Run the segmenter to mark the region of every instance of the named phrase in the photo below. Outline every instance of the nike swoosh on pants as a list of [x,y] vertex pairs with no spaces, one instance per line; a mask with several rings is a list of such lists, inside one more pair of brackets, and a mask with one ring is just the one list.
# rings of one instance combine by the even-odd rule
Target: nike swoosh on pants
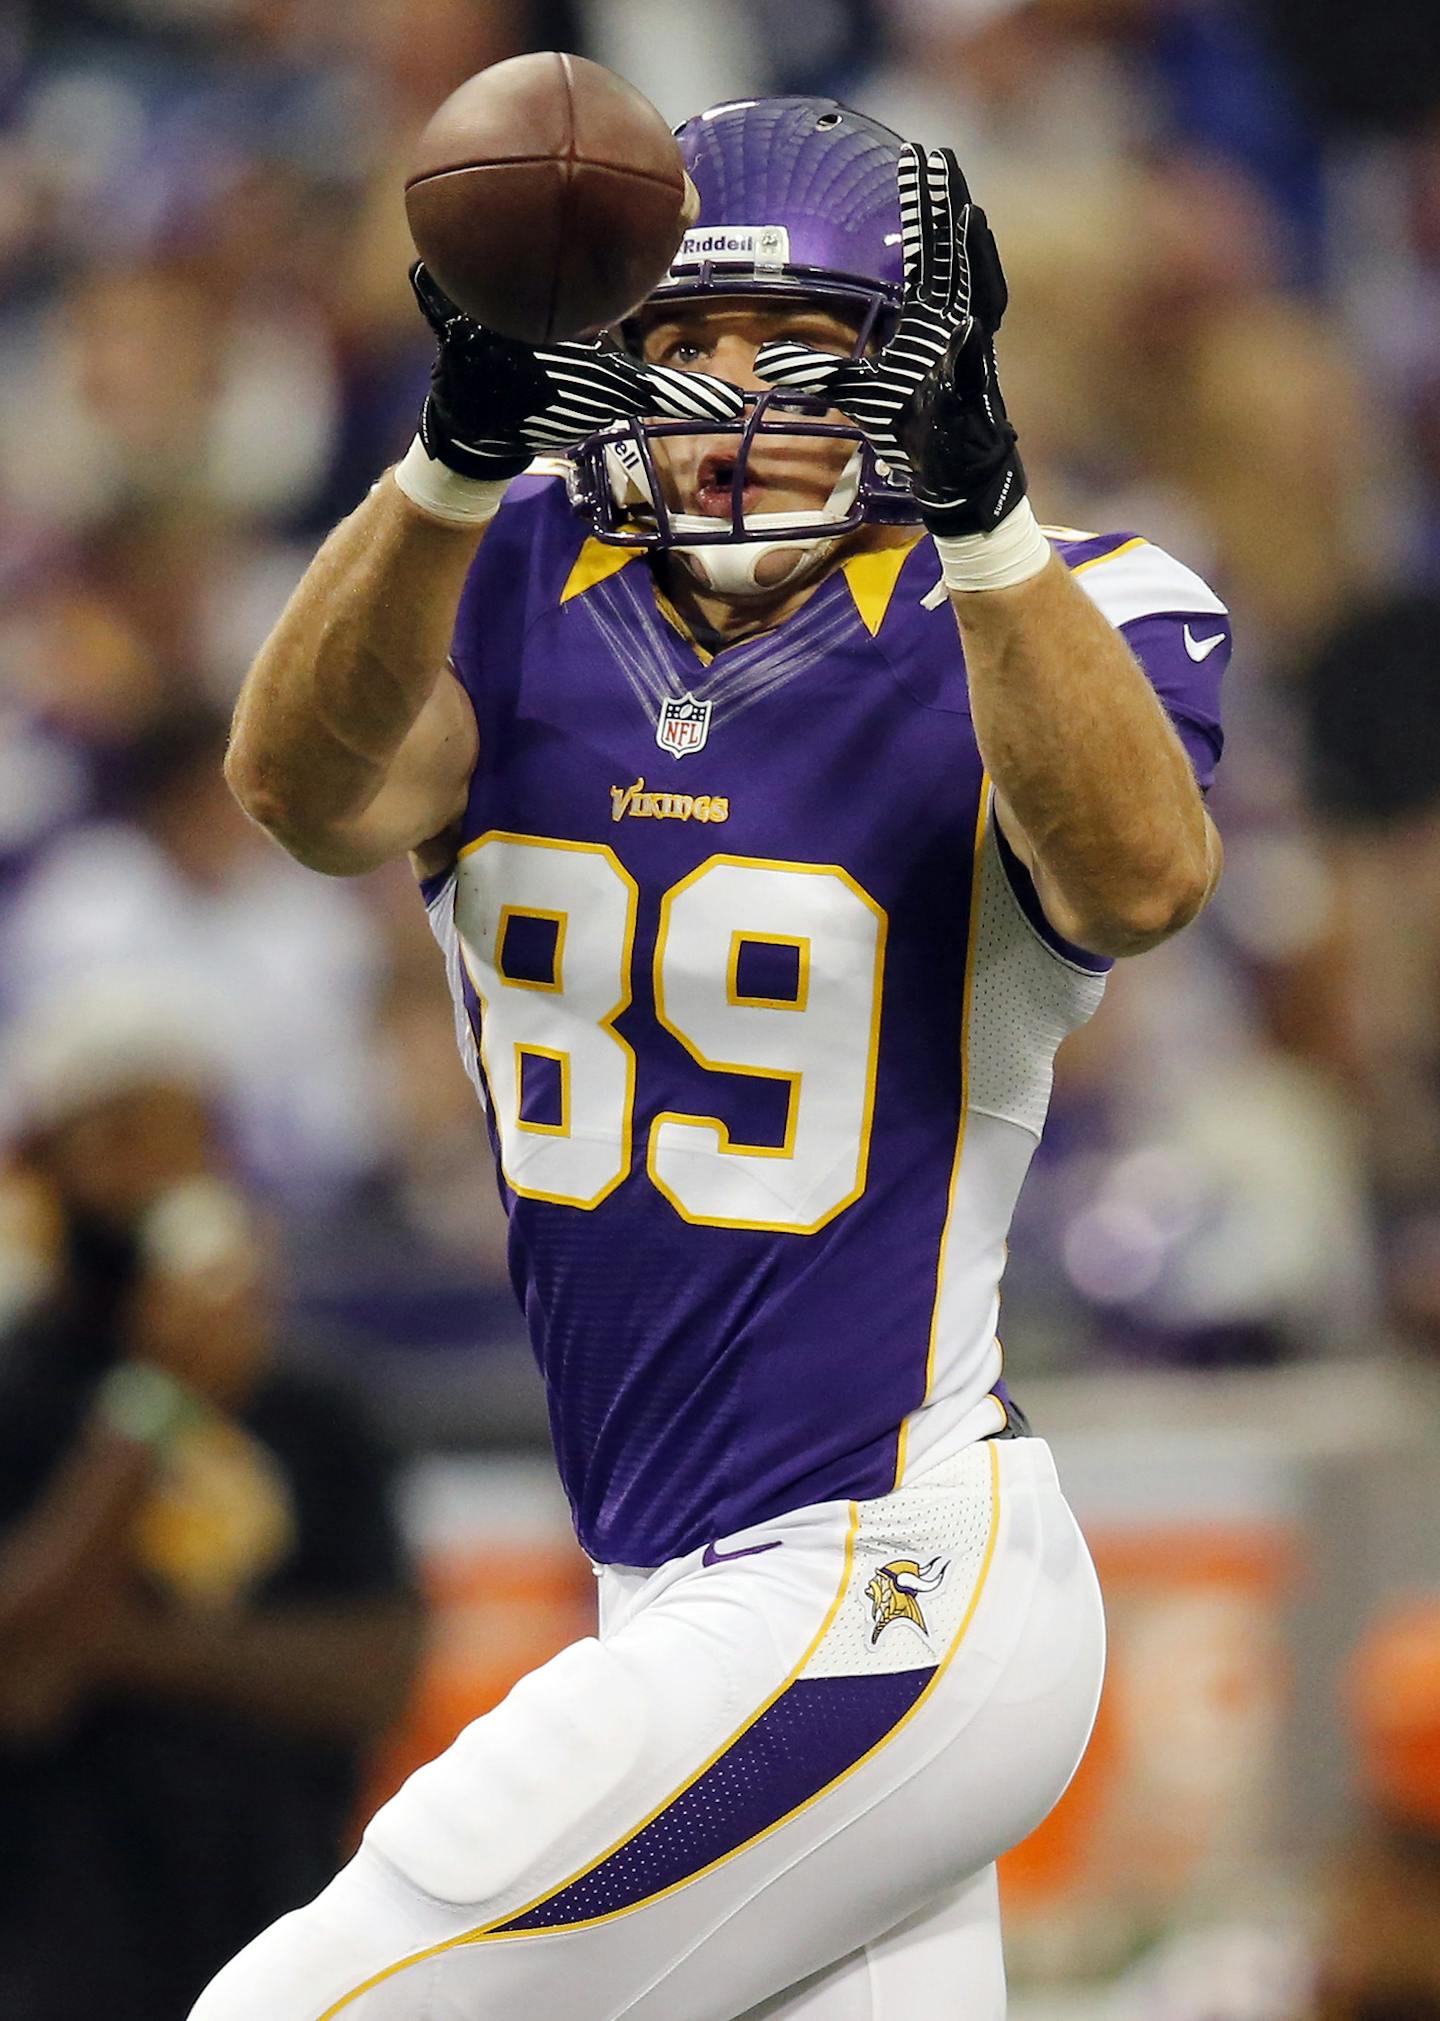
[[771,1551],[782,1546],[784,1540],[779,1539],[753,1546],[743,1547],[730,1551],[722,1551],[713,1543],[707,1545],[702,1557],[702,1565],[706,1567]]

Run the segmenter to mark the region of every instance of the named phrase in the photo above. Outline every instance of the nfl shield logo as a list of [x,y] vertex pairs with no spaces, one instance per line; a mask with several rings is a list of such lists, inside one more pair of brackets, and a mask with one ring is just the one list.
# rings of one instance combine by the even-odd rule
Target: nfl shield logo
[[686,694],[661,700],[656,730],[656,743],[677,758],[702,750],[707,740],[712,706],[710,700],[700,701]]

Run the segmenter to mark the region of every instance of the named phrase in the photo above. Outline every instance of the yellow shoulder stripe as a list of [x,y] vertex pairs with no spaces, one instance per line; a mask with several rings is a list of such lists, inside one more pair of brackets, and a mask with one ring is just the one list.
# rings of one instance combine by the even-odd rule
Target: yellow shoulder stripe
[[914,546],[924,535],[921,528],[910,541],[903,545],[866,550],[852,556],[843,563],[843,570],[859,615],[872,636],[877,635],[895,591],[899,574]]
[[[859,616],[872,636],[877,635],[892,599],[904,563],[924,533],[918,530],[913,539],[902,545],[864,551],[845,560],[843,570]],[[616,546],[591,537],[583,543],[560,594],[561,605],[601,583],[634,561],[642,549]]]
[[642,550],[632,547],[623,547],[603,542],[592,536],[587,538],[578,554],[563,588],[559,600],[562,605],[618,572],[635,559]]
[[1136,536],[1101,555],[1092,557],[1074,566],[1070,571],[1074,576],[1150,544],[1143,536]]

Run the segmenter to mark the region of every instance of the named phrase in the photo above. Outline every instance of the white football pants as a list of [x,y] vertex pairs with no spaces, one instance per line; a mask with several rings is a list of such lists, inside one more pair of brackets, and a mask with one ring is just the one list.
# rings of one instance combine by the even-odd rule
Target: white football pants
[[1103,1664],[1103,1619],[1094,1571],[1043,1441],[1019,1438],[970,1446],[903,1490],[871,1503],[819,1505],[737,1534],[650,1573],[608,1567],[601,1575],[601,1629],[529,1676],[377,1812],[357,1856],[316,1900],[266,1930],[220,1973],[193,2010],[192,2021],[758,2021],[995,2021],[1006,2007],[993,1861],[1043,1819],[1075,1771],[1094,1721]]

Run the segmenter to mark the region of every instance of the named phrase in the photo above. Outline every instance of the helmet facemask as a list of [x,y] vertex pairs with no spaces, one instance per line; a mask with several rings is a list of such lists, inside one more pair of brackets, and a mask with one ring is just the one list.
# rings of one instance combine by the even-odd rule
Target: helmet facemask
[[[744,419],[728,423],[628,419],[591,438],[571,453],[571,499],[588,513],[596,536],[609,544],[677,552],[702,585],[726,595],[761,595],[802,578],[842,540],[868,523],[912,523],[916,511],[908,488],[898,484],[857,427],[827,418],[825,401],[801,394],[775,389],[746,395]],[[827,500],[820,508],[770,512],[747,510],[744,501],[755,443],[761,438],[822,439],[851,445]],[[655,445],[666,438],[685,435],[718,442],[732,436],[736,447],[729,481],[730,509],[725,517],[681,511],[668,503]],[[763,563],[780,550],[793,551],[795,566],[777,573]]]
[[[909,486],[883,464],[860,430],[815,397],[793,389],[746,391],[743,417],[731,423],[633,419],[618,423],[570,452],[570,496],[600,540],[621,547],[674,551],[697,582],[723,596],[752,597],[773,593],[812,574],[845,538],[872,524],[915,524],[919,517]],[[685,231],[669,272],[644,304],[644,316],[713,308],[744,297],[772,307],[839,311],[853,332],[853,357],[863,357],[890,338],[899,316],[904,283],[896,170],[902,143],[889,129],[827,98],[741,100],[709,109],[676,130],[681,152],[700,197],[700,221]],[[752,456],[762,439],[773,447],[788,437],[792,447],[822,438],[842,446],[828,498],[804,511],[746,511]],[[680,510],[663,444],[686,435],[717,449],[731,436],[735,452],[728,471],[729,510],[705,512]],[[641,311],[616,334],[634,355],[641,355]]]

